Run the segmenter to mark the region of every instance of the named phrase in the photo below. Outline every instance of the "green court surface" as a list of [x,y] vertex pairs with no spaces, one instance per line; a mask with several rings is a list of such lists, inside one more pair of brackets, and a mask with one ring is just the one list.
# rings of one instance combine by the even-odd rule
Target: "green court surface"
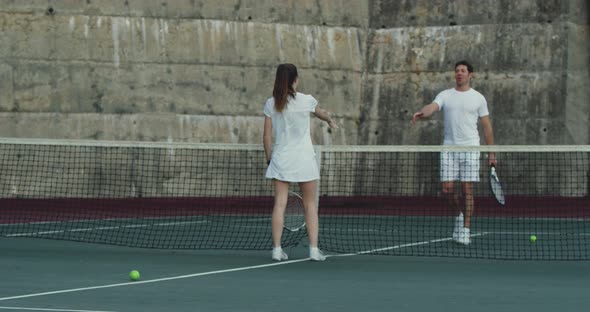
[[[207,251],[146,249],[26,238],[1,238],[0,243],[0,267],[4,273],[0,282],[0,311],[107,311],[111,312],[160,311],[419,311],[588,311],[589,302],[590,261],[504,261],[484,259],[467,259],[451,257],[416,257],[342,254],[330,256],[325,262],[312,262],[305,259],[307,253],[302,246],[288,249],[291,260],[284,262],[271,262],[269,251]],[[131,282],[127,274],[134,269],[140,270],[142,276],[139,282]]]
[[[562,218],[496,218],[482,217],[476,218],[472,227],[473,242],[467,249],[451,240],[454,218],[437,216],[370,216],[356,217],[324,216],[320,230],[320,247],[329,252],[346,253],[367,253],[383,255],[476,258],[511,260],[590,260],[590,219]],[[233,216],[201,216],[188,218],[115,219],[111,220],[42,222],[23,224],[0,224],[0,233],[7,238],[30,237],[151,248],[185,250],[221,249],[232,250],[264,250],[271,245],[270,216],[243,217]],[[284,231],[282,246],[293,246],[306,239],[306,231]],[[534,243],[530,242],[530,235],[536,235],[539,239]]]

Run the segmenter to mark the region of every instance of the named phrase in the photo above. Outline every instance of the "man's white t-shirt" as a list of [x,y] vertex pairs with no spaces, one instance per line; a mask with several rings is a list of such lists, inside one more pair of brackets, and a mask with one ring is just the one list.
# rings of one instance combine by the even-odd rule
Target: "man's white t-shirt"
[[444,113],[444,145],[480,145],[480,139],[477,125],[479,118],[489,115],[487,104],[484,96],[473,88],[466,91],[458,91],[453,88],[442,91],[438,94],[434,101]]
[[319,169],[315,157],[315,153],[311,139],[310,124],[310,113],[314,112],[318,102],[313,96],[300,93],[296,93],[294,99],[290,96],[285,109],[281,112],[275,111],[274,98],[271,97],[267,100],[264,107],[264,114],[272,120],[273,133],[275,139],[272,151],[271,162],[266,173],[266,177],[291,182],[305,182],[319,179]]

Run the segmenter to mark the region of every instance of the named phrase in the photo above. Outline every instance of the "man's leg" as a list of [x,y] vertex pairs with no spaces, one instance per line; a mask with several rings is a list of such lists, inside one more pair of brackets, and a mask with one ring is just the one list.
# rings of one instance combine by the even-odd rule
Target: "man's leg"
[[458,214],[454,220],[454,223],[452,237],[453,240],[459,242],[461,236],[464,231],[464,215],[462,210],[460,206],[459,196],[454,190],[454,185],[452,181],[443,182],[442,191],[446,198],[448,204],[450,208],[454,211],[458,211]]
[[451,209],[458,212],[459,213],[463,213],[463,210],[461,208],[459,198],[459,194],[457,194],[454,190],[454,182],[452,181],[444,181],[442,184],[442,191],[446,199],[448,204]]
[[459,242],[466,245],[470,244],[470,230],[472,218],[474,214],[474,204],[473,183],[479,181],[479,160],[480,152],[467,152],[461,153],[460,166],[460,179],[462,182],[462,192],[464,199],[464,228],[462,233],[459,237],[458,243]]
[[454,181],[459,180],[459,164],[457,160],[457,153],[443,151],[441,154],[440,178],[442,182],[442,192],[448,205],[453,211],[457,211],[457,215],[454,221],[452,239],[459,242],[459,237],[463,230],[464,221],[463,214],[460,204],[459,198],[459,194],[454,191]]
[[442,182],[442,191],[447,201],[450,208],[459,213],[463,213],[459,203],[459,196],[454,190],[454,181],[459,180],[460,176],[460,172],[459,163],[457,157],[457,153],[452,152],[442,151],[440,157],[441,157],[440,170],[440,178]]
[[470,228],[471,223],[471,219],[474,214],[474,200],[473,187],[474,183],[479,181],[479,170],[480,152],[467,152],[462,154],[460,164],[460,178],[462,182],[462,193],[464,197],[465,211],[465,228]]
[[471,182],[463,182],[462,184],[462,188],[464,199],[465,206],[464,217],[464,227],[469,229],[471,224],[471,218],[474,212],[474,204],[473,187],[473,183]]

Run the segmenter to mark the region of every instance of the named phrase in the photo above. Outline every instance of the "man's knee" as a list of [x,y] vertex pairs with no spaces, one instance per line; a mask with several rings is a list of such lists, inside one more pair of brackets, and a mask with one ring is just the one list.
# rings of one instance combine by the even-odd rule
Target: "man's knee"
[[454,192],[454,188],[452,183],[443,183],[442,186],[442,193],[445,194],[453,194]]
[[470,182],[464,182],[462,186],[462,191],[464,196],[472,196],[473,194],[473,184]]

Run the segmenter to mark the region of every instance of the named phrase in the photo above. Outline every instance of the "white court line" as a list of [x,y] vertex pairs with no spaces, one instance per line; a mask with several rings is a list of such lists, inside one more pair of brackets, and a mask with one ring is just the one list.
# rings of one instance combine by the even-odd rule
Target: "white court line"
[[[343,254],[329,255],[326,257],[345,257],[359,255],[367,254],[384,251],[404,248],[409,247],[424,245],[452,240],[452,237],[446,237],[448,238],[443,238],[430,240],[426,241],[411,243],[399,245],[380,248],[366,251],[362,251],[354,253]],[[483,233],[479,233],[470,235],[470,237],[475,237],[490,234],[485,232]]]
[[567,236],[586,236],[590,235],[590,233],[581,233],[553,232],[539,232],[532,230],[530,231],[523,231],[515,232],[503,231],[485,232],[486,235],[529,235],[533,234],[538,235],[551,235],[558,236],[562,235]]
[[[100,227],[86,228],[82,228],[63,230],[44,231],[38,232],[21,233],[7,234],[3,237],[16,237],[44,235],[55,234],[60,234],[70,232],[79,232],[99,230],[114,230],[126,228],[135,228],[155,226],[170,226],[181,225],[196,224],[213,223],[212,221],[204,220],[197,221],[191,221],[169,222],[164,223],[144,224],[137,224],[121,226]],[[265,222],[269,218],[253,218],[255,219],[242,220],[238,220],[235,222],[253,222],[265,220]]]
[[[149,280],[105,285],[88,287],[62,290],[7,297],[0,298],[0,301],[19,299],[66,293],[83,291],[88,290],[100,289],[154,283],[164,281],[183,279],[202,276],[249,270],[289,264],[307,261],[311,258],[305,258],[303,259],[293,260],[267,264],[245,267],[230,269],[205,272],[171,277]],[[415,246],[423,245],[451,240],[453,238],[447,237],[425,241],[392,246],[370,250],[353,253],[333,255],[328,255],[325,257],[343,257],[367,254],[383,251]],[[40,310],[43,311],[88,312],[109,312],[107,311],[95,311],[73,310]],[[471,235],[471,237],[481,236],[491,234],[486,232]]]
[[0,310],[4,309],[15,310],[37,311],[44,311],[65,312],[117,312],[115,311],[109,311],[89,310],[82,310],[62,309],[58,309],[38,308],[18,307],[8,307],[0,306]]
[[137,224],[122,226],[112,226],[108,227],[104,226],[103,227],[83,228],[63,230],[48,231],[21,233],[7,234],[3,236],[7,237],[11,237],[34,236],[41,235],[58,234],[70,232],[78,232],[100,230],[114,230],[128,228],[134,228],[156,226],[184,225],[189,223],[194,224],[209,223],[209,221],[183,221],[185,222],[171,223],[143,224]]
[[[244,267],[222,270],[213,271],[184,275],[157,279],[122,283],[88,287],[62,290],[38,293],[14,296],[0,298],[0,301],[19,299],[34,297],[90,290],[98,289],[111,288],[125,286],[129,286],[181,279],[218,274],[264,268],[301,262],[310,261],[310,258],[303,258],[305,259],[292,260],[253,266]],[[435,239],[426,241],[399,245],[387,247],[354,253],[334,255],[328,255],[325,257],[340,257],[353,256],[372,253],[381,251],[397,249],[414,246],[423,245],[451,240],[452,238],[448,237],[448,238]],[[472,234],[471,237],[486,235],[487,233]]]
[[4,236],[6,237],[18,237],[25,236],[40,235],[57,234],[66,232],[62,230],[60,231],[46,231],[38,232],[26,233],[22,233],[8,234]]
[[163,278],[148,280],[105,285],[79,288],[62,290],[39,293],[6,297],[0,298],[0,301],[2,301],[34,297],[82,291],[89,290],[129,286],[175,280],[203,276],[233,272],[249,270],[269,267],[294,263],[308,261],[311,259],[309,258],[294,260],[259,265],[222,270],[212,271],[178,276]]
[[[52,221],[27,222],[13,223],[1,223],[0,227],[8,227],[22,225],[49,225],[67,223],[86,223],[100,221],[111,221],[120,222],[124,221],[147,220],[157,220],[176,219],[180,217],[176,216],[171,216],[169,217],[156,217],[134,218],[112,218],[84,219],[74,220]],[[236,220],[232,222],[251,222],[261,220],[271,220],[270,214],[268,217],[262,217],[252,218],[244,220]],[[178,224],[196,222],[213,222],[209,220],[199,220],[197,221],[189,221],[169,222],[168,224]],[[205,215],[205,217],[219,217],[221,216],[215,215]],[[235,216],[239,217],[243,217],[245,215],[235,215]],[[188,217],[196,217],[194,216],[185,216]],[[233,217],[234,215],[230,215],[229,217]],[[160,223],[162,224],[166,224],[168,223]]]
[[[482,232],[482,234],[487,235],[529,235],[533,234],[540,235],[553,235],[586,236],[590,235],[590,233],[583,233],[551,232],[540,232],[533,230],[528,231],[504,231]],[[409,232],[405,229],[351,229],[327,228],[325,227],[320,230],[323,232],[342,232],[365,233],[383,233],[387,234],[396,233],[404,233]],[[433,231],[420,231],[420,233],[439,233],[442,231],[431,230]],[[472,237],[478,234],[473,234]]]

